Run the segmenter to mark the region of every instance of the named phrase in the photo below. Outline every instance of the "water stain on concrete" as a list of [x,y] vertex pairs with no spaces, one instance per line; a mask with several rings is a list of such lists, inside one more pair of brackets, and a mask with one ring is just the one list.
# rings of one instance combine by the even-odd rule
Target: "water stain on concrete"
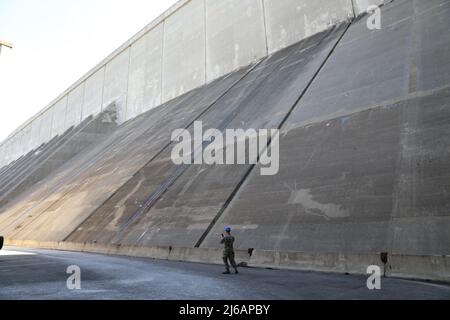
[[304,212],[309,215],[317,216],[322,217],[328,220],[335,219],[344,218],[349,217],[349,212],[343,209],[342,210],[342,206],[330,203],[326,204],[316,201],[311,193],[311,190],[307,189],[297,189],[297,183],[295,182],[293,187],[286,185],[290,190],[291,195],[287,203],[294,205],[300,205],[304,208]]

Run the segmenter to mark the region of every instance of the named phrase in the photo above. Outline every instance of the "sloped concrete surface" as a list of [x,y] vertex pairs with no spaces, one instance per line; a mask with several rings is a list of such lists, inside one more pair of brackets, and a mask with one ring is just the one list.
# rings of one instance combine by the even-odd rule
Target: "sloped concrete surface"
[[6,236],[16,239],[31,239],[46,241],[63,240],[97,208],[103,204],[117,189],[132,177],[134,173],[159,153],[161,149],[170,143],[171,134],[173,130],[188,126],[225,92],[241,78],[247,71],[243,69],[228,77],[222,81],[218,80],[202,88],[191,92],[122,126],[102,144],[97,145],[92,151],[81,155],[82,159],[78,159],[66,167],[64,172],[52,177],[49,181],[49,185],[42,184],[38,186],[35,192],[26,194],[26,198],[19,201],[0,216],[4,220],[15,222],[6,229],[1,230]]
[[[168,149],[142,169],[117,193],[81,226],[68,240],[76,242],[96,241],[100,243],[115,243],[151,245],[194,246],[249,168],[245,166],[217,166],[213,167],[203,166],[188,168],[185,172],[148,212],[142,212],[138,218],[136,214],[147,198],[159,189],[177,168],[171,161],[170,154],[172,147]],[[217,128],[223,131],[230,128],[240,128],[244,123],[244,129],[258,127],[277,127],[290,108],[294,105],[311,76],[321,64],[346,27],[343,25],[286,50],[264,61],[248,74],[239,84],[224,95],[205,115],[200,118],[206,128]],[[259,117],[253,117],[257,111]],[[107,223],[103,228],[102,223]]]
[[0,190],[0,206],[4,206],[9,202],[32,186],[45,178],[50,174],[69,161],[79,153],[86,152],[89,147],[99,143],[106,138],[117,128],[116,117],[116,107],[113,105],[95,118],[91,117],[87,119],[80,125],[75,128],[71,129],[53,142],[48,144],[37,150],[32,151],[24,160],[20,167],[15,165],[10,168],[11,174],[9,175],[4,174],[3,177]]
[[[442,1],[426,9],[418,1],[395,1],[382,9],[385,26],[381,31],[367,31],[364,19],[353,24],[286,123],[281,141],[281,169],[279,175],[272,177],[261,177],[257,168],[247,180],[211,234],[212,239],[205,242],[203,246],[214,246],[214,234],[220,233],[224,225],[232,225],[244,240],[238,245],[242,248],[258,247],[267,250],[285,250],[312,252],[385,252],[409,254],[449,254],[448,184],[446,178],[447,140],[448,84],[438,67],[424,67],[438,63],[424,47],[418,45],[417,39],[425,39],[425,29],[417,25],[425,21],[434,28],[450,28],[449,22],[439,19],[446,14],[449,3]],[[441,45],[449,42],[450,36],[445,32],[427,40],[430,44]],[[424,91],[420,83],[435,84],[434,90]]]
[[[442,146],[447,145],[450,97],[448,88],[424,97],[407,100],[394,105],[388,105],[316,124],[291,130],[282,139],[280,150],[282,163],[279,175],[272,177],[262,177],[256,169],[211,235],[219,233],[223,225],[235,226],[238,237],[244,239],[238,244],[242,249],[256,247],[267,250],[284,250],[307,252],[385,252],[409,254],[450,254],[449,237],[449,198],[444,196],[448,191],[448,148]],[[214,245],[214,240],[210,240],[205,245]]]

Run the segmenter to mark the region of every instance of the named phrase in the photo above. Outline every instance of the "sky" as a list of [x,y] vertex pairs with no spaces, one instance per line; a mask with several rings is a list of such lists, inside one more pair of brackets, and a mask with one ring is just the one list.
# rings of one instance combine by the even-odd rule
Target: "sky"
[[116,49],[176,2],[178,0],[0,0],[0,39],[14,44],[13,50],[3,48],[0,57],[0,141],[2,141],[18,127],[45,107],[53,100]]

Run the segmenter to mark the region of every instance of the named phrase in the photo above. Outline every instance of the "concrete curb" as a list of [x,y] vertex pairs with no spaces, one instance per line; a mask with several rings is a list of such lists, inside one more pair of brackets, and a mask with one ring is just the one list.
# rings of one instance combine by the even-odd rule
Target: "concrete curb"
[[[293,252],[263,251],[255,250],[251,255],[245,251],[236,251],[236,262],[249,267],[254,267],[304,271],[310,271],[366,275],[368,266],[376,265],[385,270],[386,276],[411,279],[450,282],[450,256],[426,256],[390,255],[386,266],[381,260],[380,254],[330,253],[309,253]],[[185,262],[215,264],[222,265],[221,254],[221,249],[207,248],[153,247],[93,244],[62,242],[46,242],[11,240],[5,240],[5,246],[91,253],[132,257],[149,258],[153,259]]]

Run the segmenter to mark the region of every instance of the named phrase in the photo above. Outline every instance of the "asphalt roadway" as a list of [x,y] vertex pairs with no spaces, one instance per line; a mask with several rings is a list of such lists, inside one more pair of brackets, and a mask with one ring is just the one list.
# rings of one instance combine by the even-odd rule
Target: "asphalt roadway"
[[[334,300],[351,299],[356,300],[439,299],[446,300],[450,299],[450,286],[440,284],[388,278],[382,280],[382,289],[374,291],[367,290],[367,277],[361,276],[248,268],[242,269],[240,275],[224,275],[220,266],[101,255],[81,253],[41,250],[28,250],[13,248],[4,248],[0,253],[0,300],[7,300],[190,300]],[[81,271],[80,280],[81,289],[69,290],[66,281],[72,275],[67,273],[68,266],[79,266]],[[76,283],[69,280],[70,285]]]

